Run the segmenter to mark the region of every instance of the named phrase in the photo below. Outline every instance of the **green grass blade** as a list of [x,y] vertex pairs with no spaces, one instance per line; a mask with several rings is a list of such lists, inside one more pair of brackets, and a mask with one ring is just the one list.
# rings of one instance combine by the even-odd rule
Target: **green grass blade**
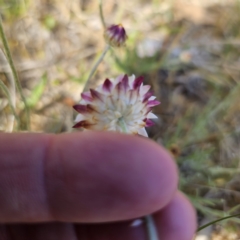
[[213,221],[206,224],[202,226],[197,229],[197,232],[209,226],[221,221],[235,217],[240,216],[240,213],[237,214],[228,216],[227,216]]
[[23,94],[22,89],[18,76],[16,69],[14,65],[10,50],[8,44],[4,31],[2,23],[1,15],[0,17],[0,36],[2,40],[5,52],[6,52],[6,55],[9,62],[10,67],[12,71],[17,88],[20,94],[22,100],[24,104],[26,113],[26,126],[29,131],[30,129],[30,112],[28,107],[27,104],[26,100]]
[[0,80],[0,88],[2,89],[6,96],[9,102],[9,105],[16,120],[18,124],[18,128],[19,126],[19,118],[16,112],[12,102],[10,93],[6,85]]
[[29,108],[34,108],[37,103],[41,97],[44,91],[47,81],[47,76],[48,75],[44,74],[41,79],[41,80],[36,87],[32,90],[31,94],[26,100],[27,104]]

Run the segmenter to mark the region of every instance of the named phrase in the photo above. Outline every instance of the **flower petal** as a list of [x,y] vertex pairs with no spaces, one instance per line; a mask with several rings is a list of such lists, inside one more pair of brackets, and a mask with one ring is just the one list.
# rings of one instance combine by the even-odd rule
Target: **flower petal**
[[102,101],[103,102],[102,94],[99,92],[93,89],[90,89],[90,92],[93,99]]
[[153,107],[160,104],[160,102],[156,100],[150,100],[149,102],[148,100],[147,106],[149,107]]
[[124,74],[120,74],[122,75],[118,75],[115,79],[113,78],[114,79],[110,79],[113,83],[115,87],[121,80],[122,82],[122,80],[124,76]]
[[151,97],[153,94],[152,92],[148,92],[144,95],[143,102],[144,102],[148,101]]
[[132,76],[129,77],[129,85],[132,90],[133,88],[133,84],[135,79],[135,75],[133,73]]
[[93,99],[90,92],[85,92],[81,93],[82,100],[83,99],[88,102],[91,102]]
[[155,124],[152,120],[148,119],[146,119],[146,127],[149,127],[155,125]]
[[80,114],[78,114],[75,119],[75,122],[80,122],[78,121],[86,120],[84,115]]
[[78,112],[82,114],[91,113],[95,111],[96,112],[97,112],[95,108],[90,104],[85,105],[81,104],[76,104],[78,105],[74,105],[73,108]]
[[87,113],[88,112],[87,107],[86,105],[78,104],[76,105],[74,105],[73,108],[78,112],[82,114]]
[[145,128],[141,128],[138,130],[138,134],[139,134],[145,137],[149,137],[148,136],[147,132]]
[[158,119],[158,117],[154,114],[151,112],[149,114],[148,112],[147,118],[150,119]]
[[125,75],[124,76],[121,82],[122,82],[123,88],[125,91],[126,92],[129,88],[129,82],[128,77],[129,76]]
[[133,89],[135,90],[139,88],[143,82],[144,79],[143,76],[139,76],[141,77],[136,78],[133,83]]
[[152,96],[148,99],[151,100],[157,99],[156,98],[156,96]]
[[102,87],[103,90],[107,92],[111,92],[111,91],[113,87],[113,86],[112,82],[108,79],[106,79],[103,84]]
[[138,92],[134,90],[130,90],[129,92],[128,90],[129,96],[129,104],[135,104],[136,101],[138,97]]
[[124,83],[120,82],[116,85],[116,88],[118,96],[122,95],[123,93],[123,84]]
[[89,128],[93,125],[90,121],[84,120],[82,121],[81,121],[77,123],[72,127],[75,128],[84,128],[88,129]]
[[140,93],[141,95],[145,95],[149,90],[151,87],[150,85],[143,85],[142,87],[141,85]]

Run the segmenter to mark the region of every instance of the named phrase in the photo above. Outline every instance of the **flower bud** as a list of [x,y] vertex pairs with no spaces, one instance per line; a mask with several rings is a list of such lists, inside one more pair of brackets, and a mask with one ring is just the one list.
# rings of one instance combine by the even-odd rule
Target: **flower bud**
[[126,31],[125,31],[124,27],[120,24],[116,25],[112,25],[106,29],[104,35],[105,39],[109,45],[113,46],[114,47],[120,47],[124,45],[127,39]]

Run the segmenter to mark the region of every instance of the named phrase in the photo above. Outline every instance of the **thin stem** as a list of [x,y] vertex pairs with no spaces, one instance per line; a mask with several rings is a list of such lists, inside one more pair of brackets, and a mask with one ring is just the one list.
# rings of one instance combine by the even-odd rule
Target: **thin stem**
[[145,215],[146,225],[147,223],[148,239],[151,240],[159,240],[158,235],[154,221],[153,217],[151,216],[153,215],[147,215],[146,217]]
[[221,221],[235,217],[240,216],[239,212],[238,214],[228,216],[215,220],[208,223],[198,228],[197,231],[198,232],[207,227]]
[[127,133],[128,133],[128,130],[125,122],[121,116],[121,119],[120,117],[118,121],[120,126],[121,126],[122,132]]
[[[153,217],[150,215],[149,215],[145,216],[145,218],[147,227],[148,237],[149,240],[159,240],[158,235],[154,221]],[[122,130],[122,132],[127,133],[128,133],[128,130],[125,122],[123,118],[121,118],[123,117],[119,118],[118,122]]]
[[110,48],[110,45],[107,45],[104,50],[103,52],[97,61],[94,65],[89,75],[84,88],[84,91],[86,91],[89,87],[90,86],[92,85],[92,81],[90,81],[90,80],[95,72],[97,68],[102,61],[106,54]]
[[[0,50],[0,62],[5,64],[7,67],[5,71],[4,72],[9,83],[9,92],[14,110],[16,107],[16,88],[14,78],[11,69],[10,69],[8,61],[2,50]],[[9,122],[7,131],[10,132],[12,132],[13,131],[15,118],[14,114],[10,115],[9,118],[8,122]]]
[[30,127],[30,114],[29,109],[27,105],[26,100],[23,94],[22,89],[20,82],[18,78],[18,75],[15,67],[13,61],[11,54],[6,37],[4,31],[2,23],[1,15],[0,17],[0,34],[3,44],[9,64],[13,74],[15,83],[20,94],[20,95],[25,107],[27,119],[25,120],[27,120],[26,125],[27,123],[27,129],[31,128]]
[[9,102],[9,105],[18,124],[19,127],[19,118],[17,114],[16,113],[15,108],[12,101],[10,92],[9,91],[6,85],[0,80],[0,88],[2,89],[6,96]]
[[105,30],[106,26],[103,13],[102,4],[102,0],[99,0],[99,12],[102,25]]

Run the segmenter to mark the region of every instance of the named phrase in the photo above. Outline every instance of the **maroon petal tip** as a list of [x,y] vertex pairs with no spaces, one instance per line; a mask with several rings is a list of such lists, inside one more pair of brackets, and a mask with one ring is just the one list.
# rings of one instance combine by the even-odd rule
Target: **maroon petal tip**
[[149,101],[148,101],[147,105],[148,107],[152,107],[156,106],[160,104],[160,102],[156,100],[151,100]]
[[129,80],[127,75],[125,74],[122,79],[121,81],[124,89],[126,92],[129,88]]
[[81,128],[82,126],[81,122],[79,122],[75,124],[72,128]]
[[91,102],[93,100],[90,92],[85,92],[81,93],[82,100],[83,98],[86,102],[87,101]]
[[148,92],[144,95],[143,102],[149,101],[148,100],[152,95],[153,97],[153,92],[151,91],[149,92]]
[[97,91],[93,89],[90,89],[90,91],[92,98],[97,99],[101,101],[102,101],[101,93],[100,93]]
[[72,127],[75,128],[84,128],[88,129],[91,125],[94,125],[92,124],[88,121],[86,120],[82,120],[84,121],[81,121],[77,123]]
[[119,95],[122,90],[123,92],[123,84],[121,80],[116,86],[116,88]]
[[76,111],[80,113],[84,113],[87,112],[87,107],[85,105],[79,104],[74,105],[73,107]]
[[148,119],[146,119],[146,127],[149,127],[155,125],[155,124],[152,120]]
[[135,89],[139,88],[142,83],[143,83],[144,77],[142,76],[139,77],[134,80],[133,87],[133,89]]
[[104,90],[108,92],[110,92],[111,91],[113,86],[112,82],[108,79],[107,78],[104,82],[102,87],[103,89]]

